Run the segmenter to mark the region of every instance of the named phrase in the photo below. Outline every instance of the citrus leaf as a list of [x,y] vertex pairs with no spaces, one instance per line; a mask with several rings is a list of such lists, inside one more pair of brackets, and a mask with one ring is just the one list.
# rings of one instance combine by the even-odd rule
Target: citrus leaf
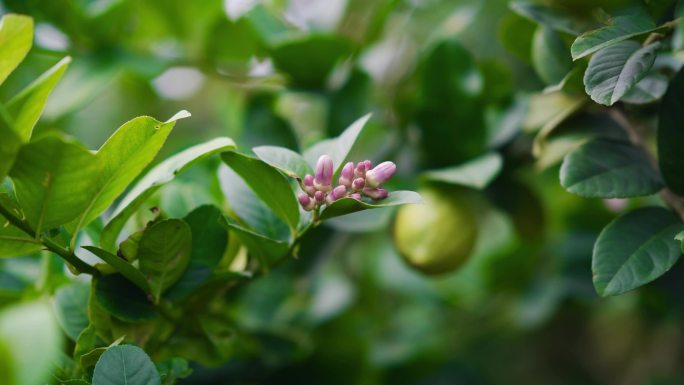
[[351,198],[343,198],[334,202],[323,210],[319,219],[323,220],[363,210],[396,206],[406,204],[418,204],[423,203],[421,196],[417,192],[411,191],[392,191],[387,198],[379,201],[361,201]]
[[368,114],[354,121],[342,134],[337,137],[322,141],[305,150],[304,157],[310,166],[315,166],[320,156],[324,155],[328,155],[332,158],[336,173],[343,167],[346,160],[364,127],[372,115]]
[[313,174],[313,169],[301,155],[293,151],[283,147],[273,146],[261,146],[253,148],[254,152],[260,159],[283,172],[289,176],[295,178],[303,179],[306,174]]
[[0,22],[0,84],[2,84],[13,71],[23,60],[30,49],[33,41],[33,19],[27,16],[12,14],[8,14],[3,16]]
[[160,385],[160,377],[154,364],[146,353],[138,347],[131,345],[120,345],[109,348],[102,354],[95,367],[93,375],[93,385]]
[[[157,312],[145,293],[122,275],[118,274],[111,274],[94,279],[92,289],[97,305],[113,316],[121,320],[129,322],[135,322],[153,319],[157,317]],[[91,304],[89,311],[91,315],[91,322],[103,321],[101,320],[94,320],[92,315],[94,311]]]
[[660,104],[657,135],[657,144],[659,165],[660,171],[667,186],[674,192],[680,195],[684,195],[684,180],[681,173],[684,168],[684,152],[682,152],[682,146],[684,143],[684,128],[681,123],[684,121],[684,70],[680,70],[677,74],[671,81],[667,91]]
[[489,153],[463,164],[451,167],[426,172],[422,174],[423,177],[430,180],[466,186],[480,190],[485,188],[500,172],[503,165],[502,157],[497,153]]
[[142,290],[147,293],[151,292],[150,286],[145,277],[140,271],[124,259],[105,250],[94,246],[84,246],[82,247],[100,258],[115,269]]
[[277,261],[288,253],[289,247],[287,242],[272,239],[243,227],[230,217],[225,217],[224,225],[235,234],[242,244],[244,244],[252,255],[259,260],[263,267],[267,267],[269,264]]
[[68,337],[75,341],[81,333],[89,324],[87,313],[87,309],[89,294],[89,285],[77,282],[60,287],[56,292],[53,299],[53,307],[58,322]]
[[532,62],[535,70],[542,80],[547,84],[555,84],[561,82],[572,68],[572,60],[561,37],[558,32],[554,31],[551,27],[540,25],[537,29],[533,38],[532,55]]

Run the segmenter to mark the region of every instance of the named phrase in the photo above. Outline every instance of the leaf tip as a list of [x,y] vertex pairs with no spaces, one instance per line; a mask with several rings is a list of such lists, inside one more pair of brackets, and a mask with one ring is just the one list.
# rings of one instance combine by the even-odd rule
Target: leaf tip
[[191,113],[186,110],[182,110],[178,112],[164,123],[169,123],[182,119],[186,118],[191,117]]

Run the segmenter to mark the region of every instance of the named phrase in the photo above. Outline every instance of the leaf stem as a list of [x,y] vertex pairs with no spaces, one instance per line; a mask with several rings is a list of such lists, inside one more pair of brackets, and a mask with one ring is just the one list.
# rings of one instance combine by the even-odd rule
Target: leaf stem
[[38,241],[49,250],[58,255],[73,266],[79,273],[89,274],[95,276],[99,276],[100,272],[94,267],[88,264],[82,260],[67,248],[63,247],[49,237],[43,235],[37,237],[36,233],[26,221],[16,216],[8,209],[1,204],[0,205],[0,215],[4,217],[13,225],[25,233]]

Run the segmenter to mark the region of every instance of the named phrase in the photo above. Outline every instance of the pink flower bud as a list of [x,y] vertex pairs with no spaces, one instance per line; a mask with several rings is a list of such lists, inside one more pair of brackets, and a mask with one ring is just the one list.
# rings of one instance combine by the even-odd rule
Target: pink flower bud
[[313,200],[308,196],[310,195],[305,194],[301,193],[303,194],[298,194],[298,200],[303,209],[307,211],[311,211],[314,208],[315,204],[314,200]]
[[366,173],[366,186],[371,187],[377,187],[381,185],[388,180],[393,176],[396,170],[396,166],[393,162],[387,161],[380,164],[371,170]]
[[342,186],[343,185],[348,188],[350,187],[354,178],[354,163],[352,162],[348,162],[343,168],[340,175],[339,182]]
[[314,195],[314,198],[317,203],[323,203],[325,200],[325,193],[321,191],[316,191]]
[[340,186],[335,187],[329,195],[333,201],[340,199],[346,196],[347,194],[347,190],[346,186],[342,185],[338,185]]
[[316,190],[315,191],[314,182],[314,177],[308,174],[304,177],[303,182],[303,189],[308,195],[313,196]]
[[363,194],[375,200],[381,200],[387,198],[389,194],[388,191],[382,188],[364,188],[363,190]]
[[318,160],[317,165],[315,171],[314,183],[314,187],[318,190],[325,191],[330,191],[332,187],[333,167],[333,162],[330,156],[326,155],[322,155]]
[[372,162],[369,160],[365,160],[364,162],[366,170],[368,170],[372,169]]
[[367,170],[368,170],[367,166],[365,162],[359,162],[356,167],[354,172],[354,176],[357,178],[364,178]]
[[361,194],[357,192],[350,194],[349,197],[356,200],[360,201],[362,198]]
[[364,188],[365,184],[365,179],[361,178],[355,178],[352,184],[352,189],[357,192],[362,190]]

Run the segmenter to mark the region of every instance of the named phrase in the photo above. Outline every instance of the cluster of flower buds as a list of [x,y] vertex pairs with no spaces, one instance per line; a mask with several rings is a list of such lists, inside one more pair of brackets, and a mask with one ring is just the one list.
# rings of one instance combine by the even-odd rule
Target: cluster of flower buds
[[301,183],[301,187],[304,192],[298,195],[299,202],[305,210],[310,211],[316,207],[324,204],[328,204],[345,197],[361,200],[363,196],[376,200],[386,199],[389,193],[386,189],[382,188],[382,184],[391,178],[396,170],[396,165],[389,161],[384,162],[373,168],[370,160],[360,161],[355,166],[353,162],[347,162],[341,171],[337,186],[333,187],[334,166],[331,157],[323,154],[318,160],[314,176],[307,174]]

